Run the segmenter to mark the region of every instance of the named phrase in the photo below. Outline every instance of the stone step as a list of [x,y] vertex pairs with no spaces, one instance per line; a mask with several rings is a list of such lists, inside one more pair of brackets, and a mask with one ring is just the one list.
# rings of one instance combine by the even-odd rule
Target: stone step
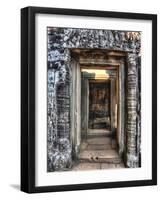
[[111,136],[111,131],[104,129],[88,129],[87,137],[107,137]]
[[116,150],[111,150],[111,149],[109,150],[85,150],[81,152],[80,151],[79,158],[80,162],[90,162],[103,163],[101,162],[108,163],[121,163],[121,159],[118,154]]
[[124,164],[122,163],[95,163],[85,162],[81,163],[82,162],[75,164],[72,169],[72,171],[88,170],[96,170],[100,169],[103,170],[108,169],[112,169],[125,168]]
[[104,144],[96,145],[98,144],[88,144],[86,148],[86,150],[112,150],[112,145]]
[[86,142],[89,144],[97,144],[95,145],[103,144],[101,145],[106,144],[111,144],[111,138],[107,137],[91,137],[87,138]]
[[121,158],[104,158],[92,159],[88,159],[82,158],[84,159],[80,159],[80,163],[87,163],[85,162],[92,163],[101,163],[114,164],[118,164],[122,163],[122,162]]

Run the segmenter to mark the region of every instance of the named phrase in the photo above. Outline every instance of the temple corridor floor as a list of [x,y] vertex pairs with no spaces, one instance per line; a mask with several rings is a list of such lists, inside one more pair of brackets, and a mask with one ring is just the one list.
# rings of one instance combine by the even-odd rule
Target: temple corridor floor
[[111,137],[105,136],[91,136],[85,140],[82,141],[81,148],[79,156],[79,162],[75,164],[72,170],[89,170],[104,169],[124,168],[124,165],[122,159],[120,158],[116,149],[116,146],[114,142],[113,143]]

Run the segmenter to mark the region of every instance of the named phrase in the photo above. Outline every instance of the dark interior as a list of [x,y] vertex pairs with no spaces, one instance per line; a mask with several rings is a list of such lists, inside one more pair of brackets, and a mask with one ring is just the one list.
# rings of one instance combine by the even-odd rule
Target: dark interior
[[108,81],[100,81],[98,80],[96,81],[93,80],[89,81],[89,116],[88,127],[91,129],[110,129],[110,82]]

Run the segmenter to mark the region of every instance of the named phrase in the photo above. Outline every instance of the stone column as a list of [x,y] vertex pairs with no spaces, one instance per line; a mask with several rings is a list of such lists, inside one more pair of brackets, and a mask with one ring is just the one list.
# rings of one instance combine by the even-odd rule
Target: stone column
[[70,132],[71,138],[72,150],[72,154],[74,159],[77,159],[80,147],[81,139],[81,78],[80,67],[78,61],[73,59],[71,65],[71,74],[72,72],[71,80],[71,84],[70,89],[71,87],[70,102],[70,116],[71,122],[70,120],[71,128]]
[[116,119],[115,113],[116,97],[116,74],[114,73],[111,75],[110,73],[110,80],[111,90],[110,88],[111,93],[110,98],[111,96],[110,102],[111,106],[110,111],[111,109],[111,131],[114,135],[116,130],[115,123],[115,117]]
[[[71,77],[70,66],[70,56],[69,51],[64,51],[64,55],[60,57],[62,60],[57,62],[57,65],[52,69],[48,70],[48,169],[46,170],[50,171],[63,170],[71,167],[72,165],[71,143],[70,138],[70,82]],[[55,55],[55,52],[52,53]]]
[[125,149],[125,64],[123,60],[119,62],[120,63],[118,75],[118,119],[119,117],[118,126],[118,137],[119,151],[119,155],[122,157]]
[[87,138],[88,126],[88,122],[89,118],[88,120],[89,116],[88,118],[89,106],[89,95],[88,97],[89,91],[89,83],[88,78],[83,77],[81,87],[82,87],[81,90],[82,94],[81,95],[81,105],[84,105],[81,108],[81,124],[82,136],[83,138]]
[[136,54],[133,54],[129,53],[127,57],[128,66],[127,67],[126,94],[126,125],[127,151],[126,158],[127,160],[126,165],[131,168],[138,167],[137,144],[137,128],[136,130],[137,124],[137,100],[138,102],[137,95],[137,86],[138,78],[137,71]]
[[111,70],[110,75],[110,87],[111,85],[110,92],[110,103],[111,119],[111,125],[112,141],[112,148],[116,148],[116,136],[117,138],[116,133],[116,70],[111,71],[113,70]]

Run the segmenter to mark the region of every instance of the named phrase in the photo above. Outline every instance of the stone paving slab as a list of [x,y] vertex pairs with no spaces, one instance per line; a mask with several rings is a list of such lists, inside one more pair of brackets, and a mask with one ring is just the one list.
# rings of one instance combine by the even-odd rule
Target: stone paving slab
[[73,167],[72,169],[73,171],[86,170],[93,170],[100,169],[101,168],[100,163],[79,163],[79,164]]
[[114,168],[112,169],[117,168],[125,168],[124,164],[122,163],[117,164],[107,163],[101,163],[100,166],[101,164],[101,169],[109,169]]
[[87,150],[108,150],[112,149],[111,145],[105,144],[99,144],[101,145],[93,144],[89,144],[86,149]]
[[86,148],[87,150],[88,144],[87,142],[86,142],[82,142],[80,148],[81,151],[85,150]]
[[118,158],[118,154],[116,150],[111,150],[112,149],[108,150],[85,150],[81,152],[80,153],[79,158],[82,159],[91,159],[91,157],[95,158],[98,157],[99,159],[104,158],[102,159],[114,158]]
[[88,170],[97,170],[112,169],[125,168],[124,164],[123,163],[117,164],[113,164],[109,163],[111,164],[103,163],[91,163],[88,162],[84,163],[80,163],[76,165],[72,168],[72,171],[78,171],[85,170],[83,171]]

